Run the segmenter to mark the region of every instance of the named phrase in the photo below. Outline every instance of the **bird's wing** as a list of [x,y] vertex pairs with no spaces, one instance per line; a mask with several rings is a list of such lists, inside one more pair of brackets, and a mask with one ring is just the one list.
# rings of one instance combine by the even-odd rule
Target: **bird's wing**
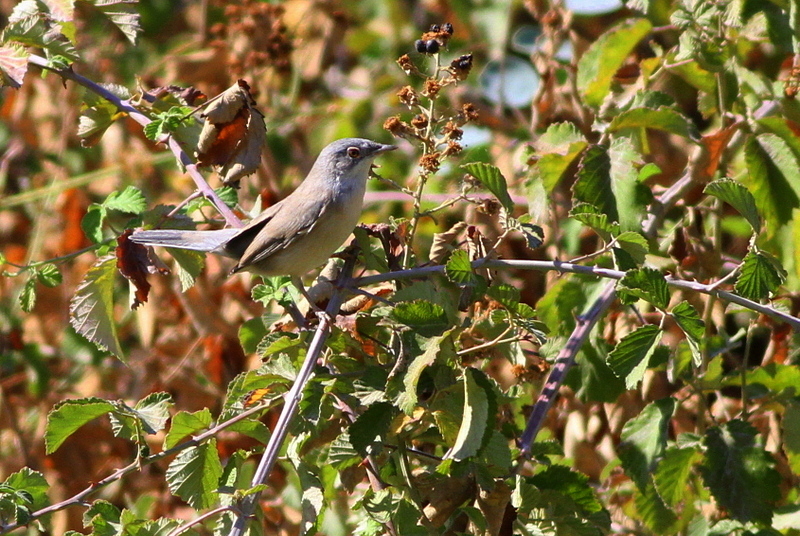
[[287,198],[269,208],[251,222],[226,244],[225,249],[232,252],[242,251],[239,261],[232,272],[237,272],[251,265],[262,261],[274,253],[282,250],[290,245],[296,240],[310,232],[320,220],[325,212],[327,203],[324,198],[315,200],[307,198],[300,202],[293,200],[291,204],[286,203]]

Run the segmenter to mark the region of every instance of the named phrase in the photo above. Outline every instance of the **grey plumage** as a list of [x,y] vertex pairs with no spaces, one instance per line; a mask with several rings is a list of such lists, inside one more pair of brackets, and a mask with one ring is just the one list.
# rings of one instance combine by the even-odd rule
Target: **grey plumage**
[[358,138],[347,138],[331,142],[320,154],[306,178],[297,189],[284,199],[267,209],[241,229],[226,229],[211,231],[152,230],[134,232],[129,239],[136,243],[211,252],[239,259],[231,273],[245,270],[264,275],[288,275],[296,279],[323,263],[340,246],[353,230],[360,215],[367,181],[372,163],[376,156],[396,147]]

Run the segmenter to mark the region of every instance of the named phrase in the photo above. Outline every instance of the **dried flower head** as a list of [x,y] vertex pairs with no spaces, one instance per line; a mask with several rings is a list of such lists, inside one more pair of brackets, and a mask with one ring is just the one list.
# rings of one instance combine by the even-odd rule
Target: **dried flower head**
[[448,141],[447,148],[443,151],[442,156],[453,156],[458,154],[462,152],[463,148],[460,144],[456,142],[451,140],[452,141]]
[[411,121],[411,125],[415,128],[421,130],[427,128],[429,123],[428,118],[425,114],[417,114]]
[[408,75],[412,73],[417,71],[417,70],[408,54],[403,54],[397,61],[398,64],[404,72]]
[[498,215],[503,208],[499,201],[493,198],[487,198],[482,200],[481,204],[478,207],[478,211],[490,216],[494,216]]
[[459,81],[466,79],[470,72],[473,64],[473,54],[467,54],[455,59],[451,62],[448,70],[452,74],[453,78]]
[[457,124],[462,125],[471,121],[477,121],[479,118],[479,114],[476,107],[473,103],[464,103],[462,107],[458,114],[457,119]]
[[428,78],[425,82],[423,90],[423,95],[431,99],[437,98],[436,97],[441,88],[441,83],[437,79],[433,78]]
[[408,107],[411,108],[419,104],[419,97],[414,89],[410,86],[404,86],[397,94],[397,95],[401,102]]
[[436,153],[429,154],[424,156],[420,159],[420,166],[425,172],[430,173],[434,173],[438,171],[440,167],[440,153],[436,152]]
[[459,128],[453,121],[448,121],[442,131],[445,137],[449,140],[460,140],[463,135],[463,130]]
[[399,116],[392,116],[387,119],[383,124],[383,128],[391,133],[394,137],[404,137],[411,133],[412,131],[411,127],[400,119]]

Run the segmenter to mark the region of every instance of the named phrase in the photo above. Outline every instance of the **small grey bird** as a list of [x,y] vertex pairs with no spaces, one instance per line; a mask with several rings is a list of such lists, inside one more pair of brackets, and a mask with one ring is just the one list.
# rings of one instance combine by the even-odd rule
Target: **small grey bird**
[[231,273],[247,270],[265,276],[288,275],[308,299],[300,280],[301,276],[324,263],[347,238],[355,227],[361,213],[367,181],[374,158],[397,147],[359,138],[347,138],[334,141],[323,149],[306,178],[289,196],[267,209],[242,228],[199,231],[167,230],[141,230],[133,233],[129,239],[136,243],[216,253],[239,260]]

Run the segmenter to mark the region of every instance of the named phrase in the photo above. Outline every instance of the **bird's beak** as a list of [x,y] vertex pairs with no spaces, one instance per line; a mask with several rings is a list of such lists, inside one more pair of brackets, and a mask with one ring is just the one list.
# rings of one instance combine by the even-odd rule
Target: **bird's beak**
[[391,145],[381,145],[381,147],[374,151],[374,154],[378,154],[390,151],[397,149],[397,146]]

